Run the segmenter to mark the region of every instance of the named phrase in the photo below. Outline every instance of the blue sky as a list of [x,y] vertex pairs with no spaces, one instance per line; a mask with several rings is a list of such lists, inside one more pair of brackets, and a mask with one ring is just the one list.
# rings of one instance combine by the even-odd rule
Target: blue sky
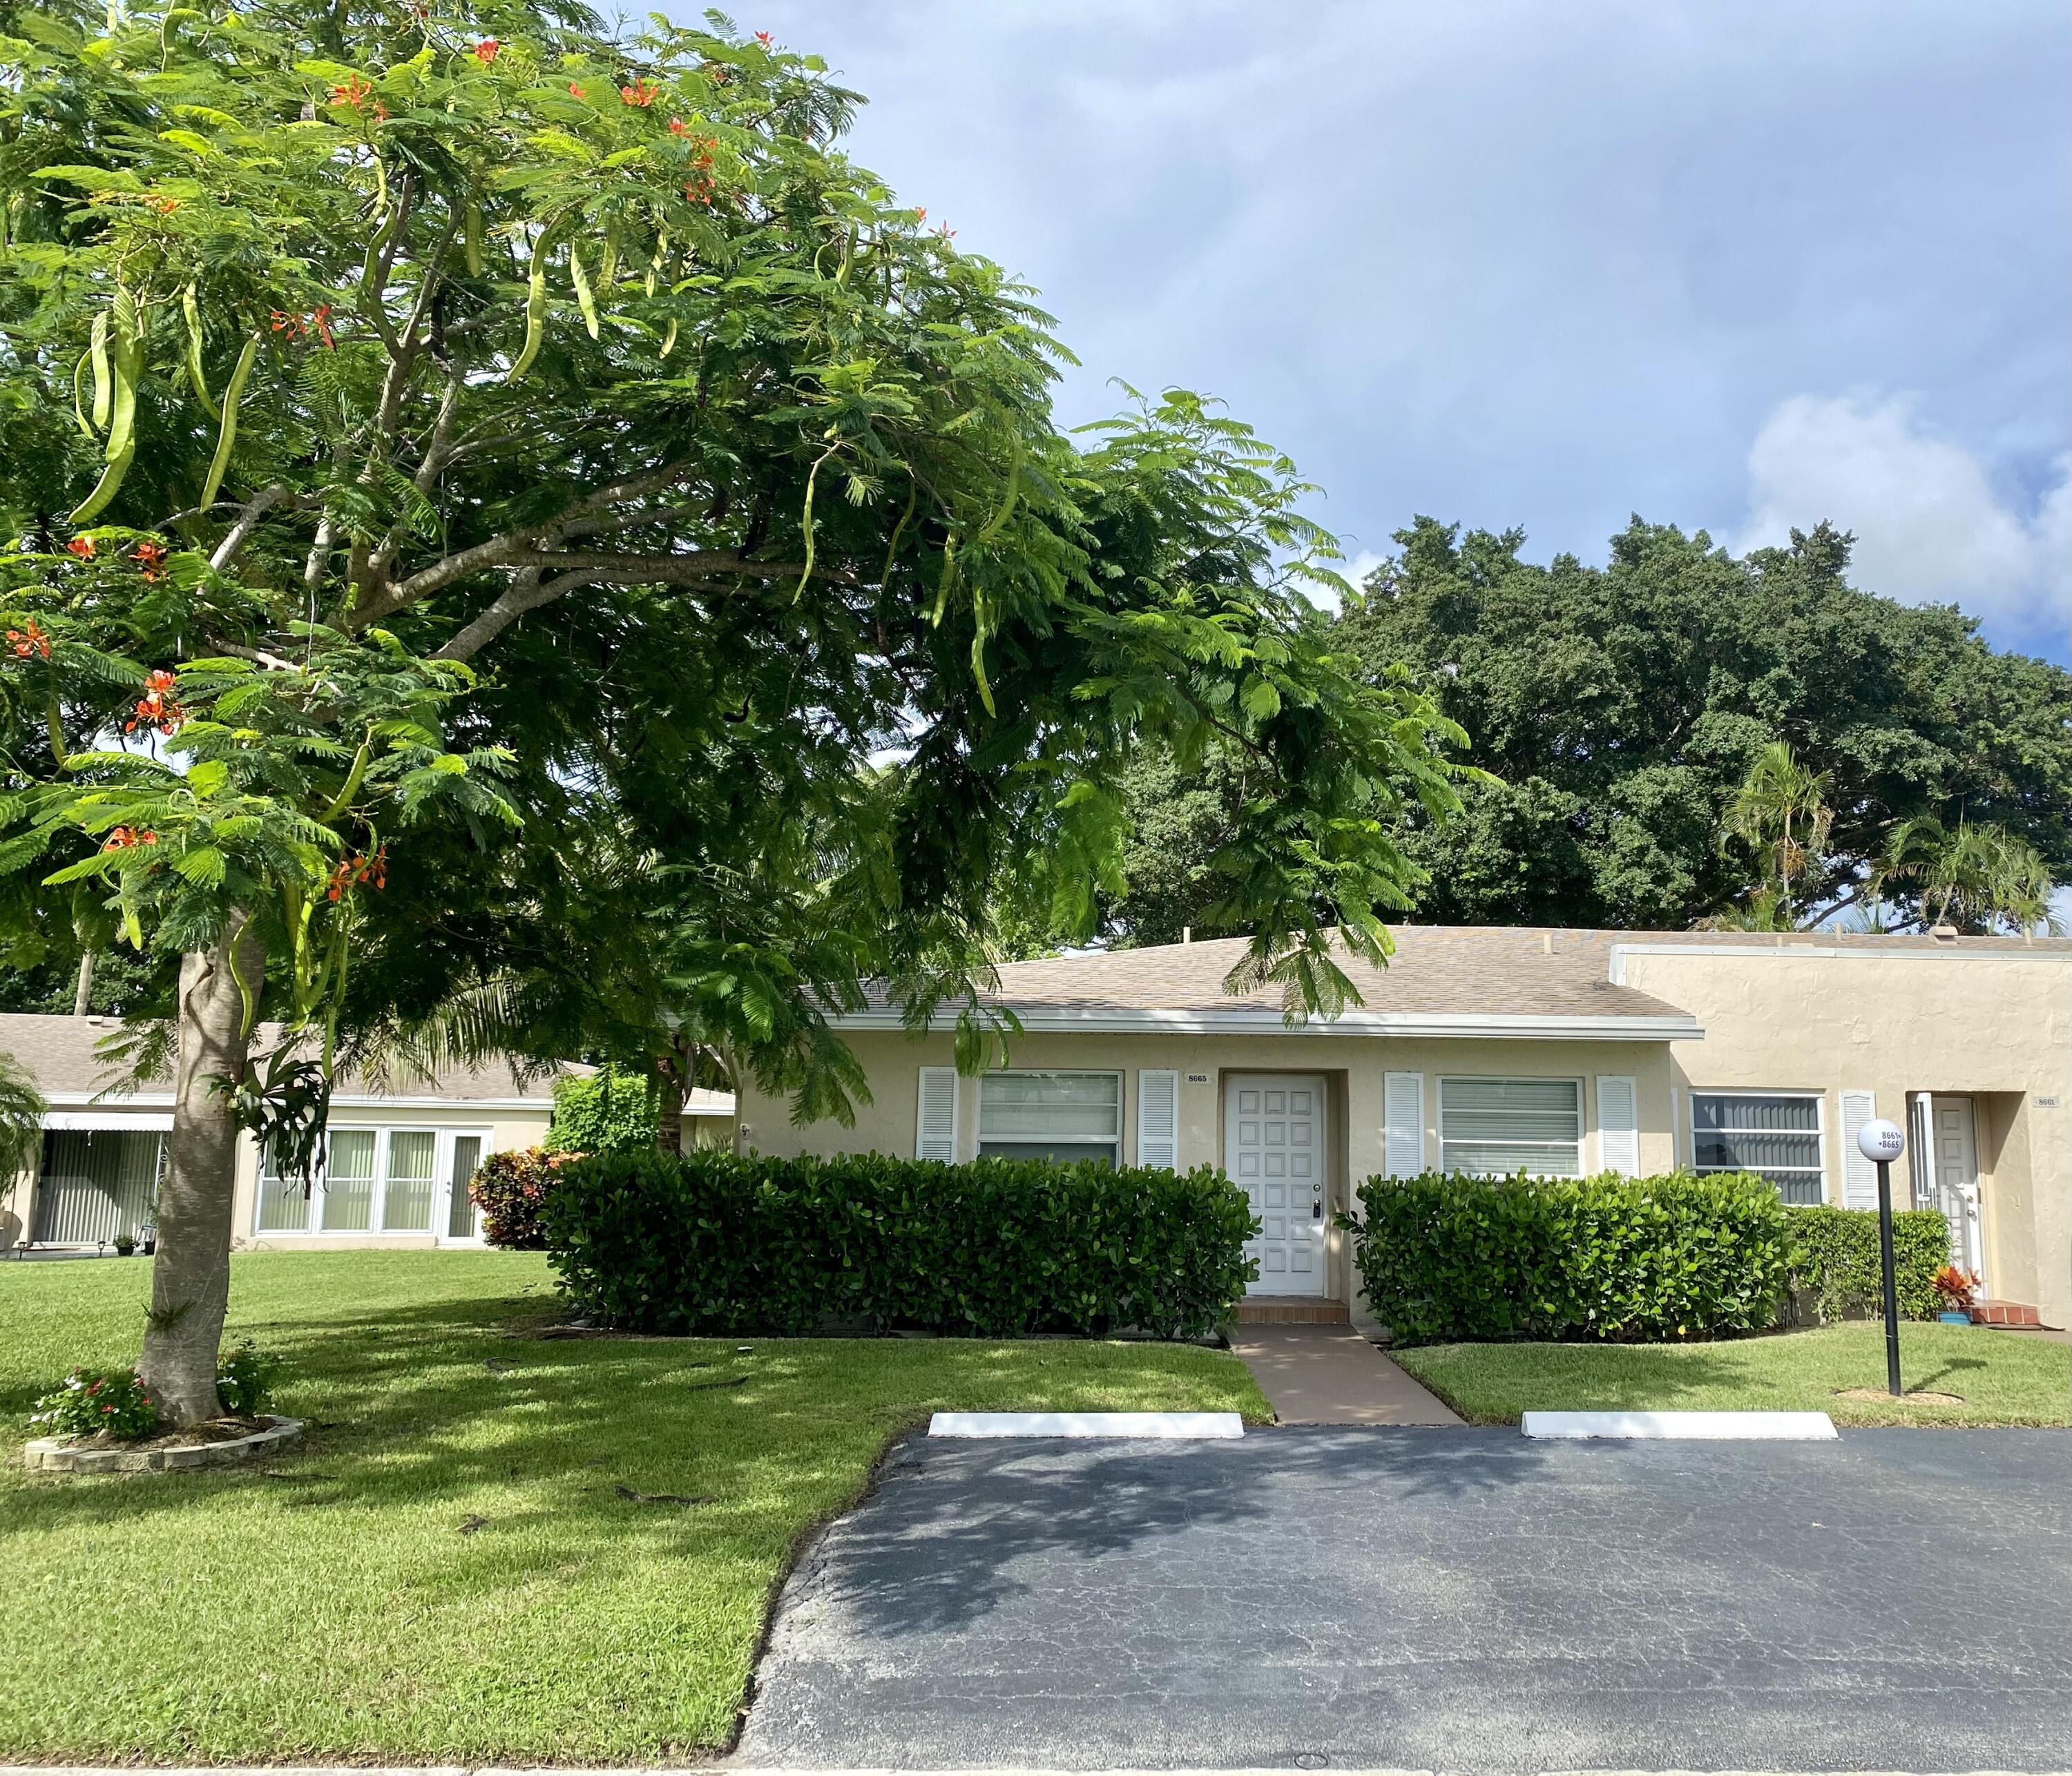
[[1528,532],[1527,554],[1603,559],[1605,538],[1634,511],[1742,546],[1828,516],[1859,533],[1856,583],[1909,600],[1955,600],[1982,618],[1995,643],[2067,660],[2072,613],[2072,14],[2061,0],[1793,0],[1371,1],[1265,6],[1176,0],[743,0],[738,23],[819,54],[870,98],[850,150],[978,251],[1036,283],[1083,367],[1067,376],[1059,406],[1071,422],[1112,410],[1111,379],[1192,386],[1222,397],[1328,490],[1316,514],[1369,556],[1415,512]]

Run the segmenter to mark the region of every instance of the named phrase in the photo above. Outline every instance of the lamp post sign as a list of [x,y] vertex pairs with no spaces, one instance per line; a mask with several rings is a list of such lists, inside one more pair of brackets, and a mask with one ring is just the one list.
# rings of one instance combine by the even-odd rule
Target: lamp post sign
[[1893,1211],[1889,1167],[1905,1151],[1905,1138],[1900,1126],[1887,1119],[1873,1119],[1860,1127],[1856,1139],[1860,1153],[1876,1164],[1877,1174],[1883,1314],[1885,1322],[1888,1391],[1896,1399],[1902,1395],[1900,1369]]

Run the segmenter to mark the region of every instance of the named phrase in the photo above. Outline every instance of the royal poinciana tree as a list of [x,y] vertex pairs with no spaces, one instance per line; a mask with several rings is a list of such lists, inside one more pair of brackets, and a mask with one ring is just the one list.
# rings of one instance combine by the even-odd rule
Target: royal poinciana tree
[[545,1055],[578,1042],[674,1079],[713,1064],[793,1092],[803,1113],[842,1113],[858,1083],[823,1016],[882,973],[922,1009],[970,996],[985,964],[987,886],[1011,865],[1063,927],[1087,925],[1119,847],[1118,769],[1148,739],[1192,770],[1211,748],[1242,761],[1246,808],[1223,861],[1229,904],[1257,935],[1244,978],[1281,981],[1293,1016],[1343,1001],[1335,947],[1377,957],[1411,874],[1392,838],[1406,808],[1449,808],[1445,722],[1400,681],[1368,682],[1330,648],[1296,590],[1330,557],[1288,464],[1189,397],[1163,397],[1079,444],[1056,431],[1046,393],[1059,355],[1023,291],[837,151],[853,98],[767,39],[670,30],[621,39],[575,11],[482,9],[462,18],[343,0],[335,6],[1,10],[0,505],[14,543],[2,561],[0,882],[15,958],[33,961],[95,919],[148,955],[179,954],[178,999],[164,1008],[178,1093],[142,1370],[175,1421],[214,1413],[236,1130],[306,1145],[335,1053],[430,1030]]

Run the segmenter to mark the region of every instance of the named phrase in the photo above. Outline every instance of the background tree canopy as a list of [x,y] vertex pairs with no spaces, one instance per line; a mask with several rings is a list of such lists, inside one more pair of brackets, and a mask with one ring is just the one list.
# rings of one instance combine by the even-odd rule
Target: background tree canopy
[[[1369,578],[1367,600],[1337,622],[1337,642],[1367,661],[1404,662],[1470,739],[1466,758],[1491,776],[1463,786],[1463,812],[1444,825],[1413,821],[1405,849],[1429,878],[1415,893],[1415,916],[1427,922],[1681,928],[1725,914],[1761,879],[1758,848],[1729,836],[1727,811],[1766,744],[1783,740],[1823,785],[1833,826],[1794,897],[1806,917],[1857,903],[1891,832],[1909,820],[2000,825],[2034,846],[2059,881],[2072,874],[2072,674],[2041,660],[1991,649],[1955,608],[1904,606],[1847,583],[1849,538],[1823,524],[1783,548],[1735,558],[1704,536],[1634,520],[1600,569],[1564,555],[1543,566],[1519,560],[1522,532],[1470,532],[1422,517],[1396,536],[1401,553]],[[1179,785],[1155,751],[1131,767],[1125,891],[1109,902],[1111,933],[1124,943],[1231,933],[1215,861],[1240,804],[1227,779]],[[1905,879],[1886,877],[1889,893],[1918,901]]]

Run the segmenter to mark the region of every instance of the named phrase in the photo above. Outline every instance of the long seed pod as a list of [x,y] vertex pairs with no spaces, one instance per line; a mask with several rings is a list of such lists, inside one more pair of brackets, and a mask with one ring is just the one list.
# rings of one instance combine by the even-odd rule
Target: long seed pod
[[588,335],[594,341],[599,335],[599,322],[593,289],[575,245],[572,242],[569,250],[571,281]]
[[526,312],[526,331],[521,351],[507,375],[506,383],[514,383],[522,377],[536,358],[542,341],[546,306],[546,261],[551,233],[550,228],[543,227],[536,241],[532,257]]
[[676,342],[679,323],[677,318],[672,315],[668,321],[659,354],[660,359],[666,360]]
[[82,435],[90,439],[96,436],[95,430],[89,420],[84,406],[83,388],[84,372],[89,360],[89,353],[83,352],[76,366],[73,380],[74,407],[76,421]]
[[621,248],[621,223],[615,215],[607,223],[598,282],[608,292],[615,282]]
[[94,396],[92,413],[94,431],[105,432],[110,421],[111,385],[108,344],[109,319],[105,310],[96,314],[91,328],[89,352],[94,377]]
[[261,335],[256,334],[246,343],[225,389],[222,404],[221,419],[218,444],[208,471],[199,504],[205,509],[214,504],[226,472],[236,440],[239,408],[243,389],[259,349]]
[[220,421],[220,409],[208,388],[203,360],[203,337],[195,285],[191,282],[182,295],[182,309],[187,327],[187,351],[186,363],[188,376],[195,394],[211,417]]
[[463,244],[466,262],[471,276],[483,276],[484,262],[481,241],[482,224],[482,209],[479,196],[471,189],[463,209]]
[[142,369],[142,347],[134,298],[126,289],[117,289],[113,310],[113,388],[104,471],[85,500],[68,516],[68,524],[75,527],[91,521],[113,500],[135,455],[134,417],[137,382]]

